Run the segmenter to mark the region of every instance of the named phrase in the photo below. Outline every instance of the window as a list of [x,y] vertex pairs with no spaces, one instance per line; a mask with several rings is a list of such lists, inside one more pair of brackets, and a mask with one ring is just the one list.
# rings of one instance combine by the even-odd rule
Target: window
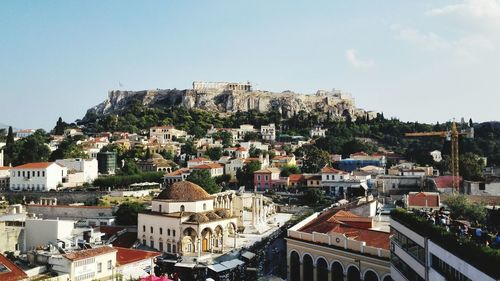
[[417,260],[424,265],[425,265],[426,260],[425,255],[425,249],[401,233],[394,229],[392,229],[393,234],[392,240],[398,245],[406,252],[412,256]]
[[172,253],[176,253],[176,246],[174,243],[172,246]]
[[146,226],[144,224],[143,226],[143,232],[147,231],[146,230]]
[[154,248],[154,242],[152,239],[150,242],[150,247],[153,248]]
[[42,171],[42,177],[45,177],[45,171]]
[[260,174],[259,176],[258,174],[257,178],[260,182],[261,179]]
[[162,253],[163,251],[163,242],[159,242],[159,249]]
[[329,175],[326,175],[326,179],[329,180]]
[[40,177],[40,171],[37,171],[37,177]]
[[431,255],[431,267],[442,275],[448,280],[465,281],[471,281],[471,280],[459,271],[452,267],[448,264],[434,255],[432,253]]
[[97,263],[97,272],[100,273],[102,272],[102,263],[98,262],[100,263]]
[[163,232],[161,226],[159,229],[159,234],[161,235]]
[[406,263],[402,260],[393,252],[391,252],[391,262],[392,266],[398,270],[407,280],[412,281],[424,281],[424,279],[414,270]]
[[142,241],[143,246],[144,245],[146,245],[146,240],[144,238]]
[[185,206],[183,205],[180,206],[180,211],[183,212],[185,211]]
[[160,203],[159,208],[159,212],[162,212],[162,205]]
[[176,231],[175,230],[171,230],[173,231],[172,237],[173,235],[175,238],[176,234]]
[[107,269],[110,270],[112,269],[112,260],[108,260],[107,265]]
[[171,250],[171,243],[167,243],[167,252],[169,252],[170,254]]
[[167,229],[167,235],[170,236],[170,229]]
[[151,225],[150,229],[150,233],[153,233],[154,231],[153,227]]
[[203,205],[203,210],[206,210],[207,209],[207,205],[205,202]]

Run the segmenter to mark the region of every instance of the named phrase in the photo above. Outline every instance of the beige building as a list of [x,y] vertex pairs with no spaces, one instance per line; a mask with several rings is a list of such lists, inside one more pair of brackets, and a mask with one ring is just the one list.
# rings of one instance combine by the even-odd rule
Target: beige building
[[331,209],[324,212],[315,214],[288,230],[287,247],[288,280],[295,281],[314,281],[331,280],[352,281],[356,280],[375,281],[391,281],[390,270],[389,233],[376,230],[372,230],[372,218],[358,216],[350,212],[336,209]]
[[171,126],[158,126],[154,127],[150,127],[150,139],[156,139],[156,141],[160,144],[165,144],[170,142],[176,139],[176,138],[185,137],[187,136],[187,132],[182,130],[175,129],[175,127]]
[[138,239],[144,244],[161,252],[176,253],[183,255],[200,256],[204,253],[222,253],[228,250],[226,246],[231,236],[234,242],[233,246],[235,247],[237,234],[236,234],[238,219],[233,213],[232,205],[233,195],[224,196],[220,198],[216,196],[210,196],[202,187],[187,181],[175,182],[157,196],[152,202],[152,211],[138,214]]

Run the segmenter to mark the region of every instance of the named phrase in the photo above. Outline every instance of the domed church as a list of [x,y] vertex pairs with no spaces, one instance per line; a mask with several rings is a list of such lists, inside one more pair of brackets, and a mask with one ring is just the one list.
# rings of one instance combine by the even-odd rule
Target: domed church
[[138,214],[138,239],[145,245],[163,252],[184,255],[196,255],[200,256],[204,253],[222,253],[230,250],[228,246],[236,247],[238,216],[233,215],[233,207],[234,193],[223,193],[212,195],[208,194],[202,187],[188,181],[181,181],[173,184],[162,191],[152,202],[152,210]]

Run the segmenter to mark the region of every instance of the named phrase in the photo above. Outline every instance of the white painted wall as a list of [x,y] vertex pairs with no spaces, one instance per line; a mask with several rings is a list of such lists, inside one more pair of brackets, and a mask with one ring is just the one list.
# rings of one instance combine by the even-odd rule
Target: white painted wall
[[71,237],[72,232],[74,229],[74,221],[64,220],[53,220],[31,219],[26,219],[25,225],[26,241],[26,250],[30,250],[34,249],[38,246],[45,246],[50,242],[56,245],[57,243],[57,239],[63,239]]

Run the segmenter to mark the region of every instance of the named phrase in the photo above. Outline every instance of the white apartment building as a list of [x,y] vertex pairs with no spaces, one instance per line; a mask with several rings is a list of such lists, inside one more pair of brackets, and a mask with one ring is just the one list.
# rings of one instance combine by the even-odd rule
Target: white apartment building
[[20,130],[16,132],[16,137],[19,138],[25,138],[31,135],[37,131],[33,129],[22,129],[24,130]]
[[1,142],[0,143],[0,167],[4,166],[4,153],[3,148],[6,144]]
[[44,247],[50,243],[54,245],[57,245],[59,241],[69,239],[71,239],[73,231],[75,228],[75,221],[70,220],[48,219],[28,218],[25,222],[25,251],[33,250],[39,247]]
[[323,129],[319,127],[316,127],[310,130],[310,137],[325,137],[328,130],[329,129]]
[[217,163],[210,163],[208,164],[204,164],[197,166],[195,166],[191,168],[193,171],[196,170],[207,170],[209,173],[211,177],[215,177],[220,176],[224,174],[224,165]]
[[425,280],[434,281],[457,280],[464,281],[478,280],[485,281],[492,281],[497,280],[498,276],[491,276],[461,258],[456,254],[445,249],[431,237],[424,235],[424,230],[411,227],[409,223],[404,221],[392,214],[390,222],[392,236],[391,239],[391,275],[394,280],[414,280],[421,281]]
[[9,188],[10,172],[11,167],[6,167],[0,166],[0,190],[5,190]]
[[95,248],[73,252],[61,255],[52,255],[49,259],[49,263],[54,271],[61,273],[69,274],[70,280],[74,281],[97,280],[114,280],[115,275],[117,274],[116,261],[117,250],[110,246],[104,246]]
[[175,129],[175,127],[171,126],[157,126],[155,127],[151,127],[150,130],[150,139],[154,139],[153,138],[157,140],[159,144],[165,144],[170,142],[174,140],[174,138],[185,137],[187,136],[187,132],[182,130]]
[[58,185],[62,184],[67,179],[67,168],[60,165],[54,162],[35,162],[14,167],[11,169],[10,178],[10,190],[13,191],[32,190],[39,191],[48,191],[52,189],[58,189]]
[[98,161],[95,159],[89,159],[73,158],[71,159],[64,159],[56,160],[56,163],[66,167],[68,171],[68,186],[78,186],[84,183],[90,183],[94,181],[98,176]]
[[266,126],[261,126],[261,131],[260,129],[261,135],[263,140],[268,141],[274,141],[276,138],[276,128],[274,123],[272,123]]

